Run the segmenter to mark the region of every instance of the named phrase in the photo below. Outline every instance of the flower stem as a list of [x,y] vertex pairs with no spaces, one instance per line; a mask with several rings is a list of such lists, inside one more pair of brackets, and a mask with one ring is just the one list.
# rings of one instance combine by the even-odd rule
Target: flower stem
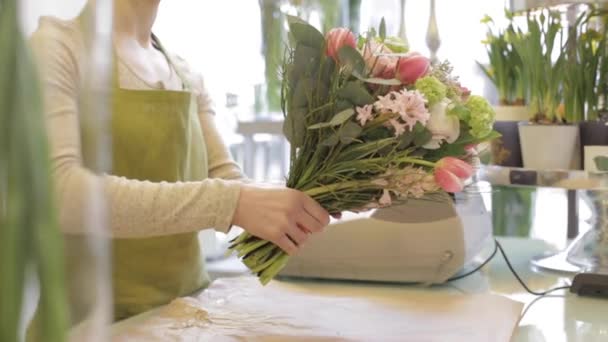
[[346,181],[327,185],[323,185],[313,188],[302,191],[312,197],[313,197],[327,193],[330,193],[351,188],[356,188],[374,186],[370,181],[364,180],[366,181]]

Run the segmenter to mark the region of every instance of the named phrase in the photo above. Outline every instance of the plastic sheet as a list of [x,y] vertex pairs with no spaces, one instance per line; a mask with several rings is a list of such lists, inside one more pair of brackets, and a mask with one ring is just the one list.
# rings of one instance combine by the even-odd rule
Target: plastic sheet
[[509,341],[522,308],[522,304],[497,295],[458,295],[413,287],[375,286],[356,285],[344,283],[293,283],[273,282],[264,288],[252,277],[219,279],[212,286],[196,297],[178,299],[167,306],[116,324],[113,329],[113,340],[118,342],[139,340],[152,341],[466,341]]

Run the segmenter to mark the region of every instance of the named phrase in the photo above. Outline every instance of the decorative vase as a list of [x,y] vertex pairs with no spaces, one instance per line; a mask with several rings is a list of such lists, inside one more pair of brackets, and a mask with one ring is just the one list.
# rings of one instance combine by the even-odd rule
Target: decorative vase
[[519,125],[519,132],[523,162],[524,168],[543,170],[551,169],[556,170],[560,170],[581,169],[581,164],[579,125],[551,125],[535,124],[527,122],[521,122]]

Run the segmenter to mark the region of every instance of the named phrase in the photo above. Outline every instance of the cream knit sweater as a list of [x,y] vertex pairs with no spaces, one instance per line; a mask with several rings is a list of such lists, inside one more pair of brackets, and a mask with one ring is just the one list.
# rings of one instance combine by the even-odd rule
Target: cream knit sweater
[[[63,230],[69,233],[80,233],[86,214],[84,205],[95,187],[100,186],[105,192],[110,209],[109,234],[116,238],[147,237],[189,232],[209,228],[225,231],[229,228],[237,205],[243,174],[233,161],[214,124],[214,118],[209,99],[200,77],[188,71],[187,66],[181,59],[177,65],[188,77],[194,86],[198,101],[199,115],[208,151],[209,167],[209,179],[200,182],[158,183],[128,179],[111,175],[98,175],[83,167],[79,127],[79,90],[83,80],[84,65],[82,56],[85,47],[81,30],[77,20],[65,21],[48,17],[42,19],[30,42],[40,70],[45,110],[45,117],[50,144],[60,221]],[[123,64],[118,63],[119,79],[121,88],[138,89],[151,89],[152,87],[139,79]],[[178,79],[173,69],[172,81]]]

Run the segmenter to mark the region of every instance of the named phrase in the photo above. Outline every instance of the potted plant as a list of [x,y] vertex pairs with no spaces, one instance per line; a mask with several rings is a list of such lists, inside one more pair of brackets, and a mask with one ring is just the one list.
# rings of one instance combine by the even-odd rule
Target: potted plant
[[496,119],[494,129],[500,133],[501,137],[492,141],[491,146],[492,163],[499,165],[514,167],[522,167],[522,162],[518,129],[518,122],[526,119],[530,116],[526,105],[524,79],[522,75],[522,63],[521,58],[508,37],[514,33],[513,16],[512,12],[505,10],[505,15],[509,22],[507,29],[496,29],[493,19],[487,15],[482,19],[482,23],[486,24],[488,31],[485,42],[488,58],[488,66],[477,61],[478,65],[495,87],[499,96],[498,103],[495,107]]
[[607,124],[608,118],[608,110],[606,102],[606,96],[608,92],[608,58],[607,53],[608,25],[606,25],[607,11],[593,9],[581,14],[569,32],[567,60],[564,87],[564,95],[565,113],[572,115],[571,121],[580,121],[580,129],[583,160],[586,169],[593,168],[593,157],[599,152],[608,148],[608,128]]
[[563,90],[562,86],[567,62],[565,48],[563,44],[563,33],[560,13],[554,10],[542,9],[537,14],[527,13],[527,30],[517,29],[516,33],[510,38],[515,48],[522,60],[522,75],[525,79],[529,101],[529,105],[532,115],[530,122],[520,122],[519,130],[523,161],[524,167],[535,169],[579,169],[581,164],[580,153],[580,139],[578,125],[574,125],[565,119],[574,119],[570,113],[566,117],[565,108],[562,104]]

